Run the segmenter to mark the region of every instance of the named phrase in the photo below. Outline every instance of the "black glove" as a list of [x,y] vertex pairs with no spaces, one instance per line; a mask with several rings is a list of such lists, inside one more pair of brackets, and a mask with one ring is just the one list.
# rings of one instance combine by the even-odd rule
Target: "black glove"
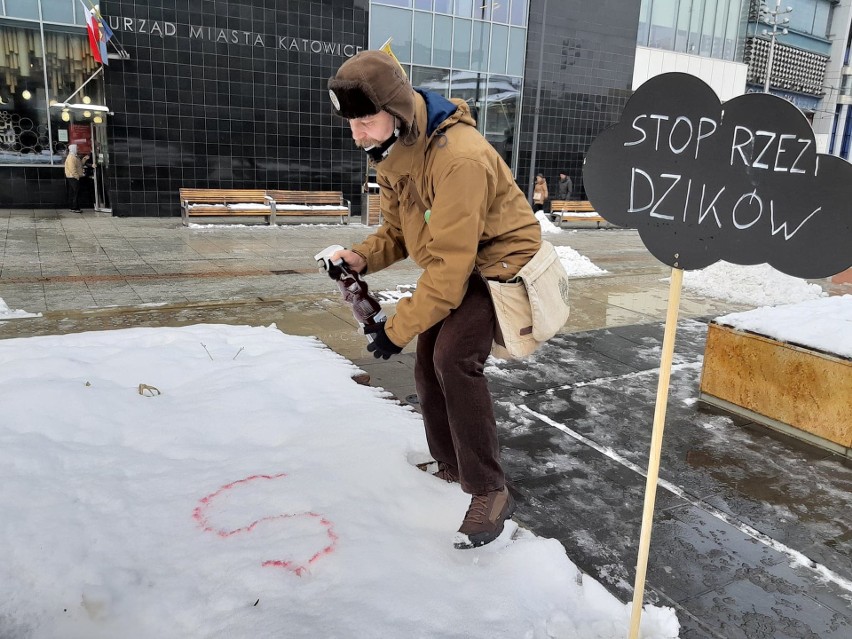
[[399,354],[403,349],[392,342],[387,336],[385,331],[384,322],[370,326],[369,328],[365,327],[365,333],[373,335],[373,341],[367,345],[367,350],[372,353],[376,359],[382,358],[387,360],[393,355]]
[[349,271],[348,265],[345,261],[341,259],[340,264],[336,264],[329,262],[328,270],[327,271],[331,279],[335,281],[340,280],[344,273]]

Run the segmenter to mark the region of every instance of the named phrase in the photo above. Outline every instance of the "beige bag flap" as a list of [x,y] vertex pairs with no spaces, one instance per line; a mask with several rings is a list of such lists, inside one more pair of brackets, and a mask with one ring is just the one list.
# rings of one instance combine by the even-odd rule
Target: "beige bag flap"
[[[531,309],[524,283],[520,281],[511,283],[505,283],[488,280],[488,284],[494,305],[497,322],[497,329],[495,337],[495,344],[505,349],[505,353],[512,357],[522,357],[530,354],[535,351],[540,344],[534,339]],[[491,349],[495,356],[505,358],[505,354],[497,349]]]
[[548,242],[543,240],[541,248],[530,261],[518,274],[525,284],[532,315],[533,338],[541,343],[551,338],[563,327],[569,316],[570,310],[568,276],[554,247]]

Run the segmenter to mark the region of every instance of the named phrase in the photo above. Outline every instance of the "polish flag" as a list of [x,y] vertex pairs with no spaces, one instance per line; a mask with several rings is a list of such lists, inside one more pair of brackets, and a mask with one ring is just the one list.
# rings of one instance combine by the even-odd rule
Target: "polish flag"
[[102,50],[100,45],[102,38],[99,21],[96,18],[94,10],[86,8],[85,4],[80,0],[83,7],[86,18],[87,32],[92,55],[96,61],[103,64],[105,56],[102,56]]

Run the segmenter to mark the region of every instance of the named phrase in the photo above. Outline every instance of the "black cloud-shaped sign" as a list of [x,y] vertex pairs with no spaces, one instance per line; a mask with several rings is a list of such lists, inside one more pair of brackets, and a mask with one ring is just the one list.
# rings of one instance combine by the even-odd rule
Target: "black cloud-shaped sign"
[[648,80],[629,99],[620,122],[599,135],[590,148],[583,167],[586,193],[599,214],[616,225],[638,229],[644,244],[657,259],[671,266],[687,270],[703,268],[719,260],[745,265],[768,263],[786,274],[806,278],[826,278],[852,266],[852,164],[833,156],[816,153],[814,133],[804,115],[791,103],[770,94],[746,94],[722,104],[711,88],[697,77],[681,73],[667,73]]

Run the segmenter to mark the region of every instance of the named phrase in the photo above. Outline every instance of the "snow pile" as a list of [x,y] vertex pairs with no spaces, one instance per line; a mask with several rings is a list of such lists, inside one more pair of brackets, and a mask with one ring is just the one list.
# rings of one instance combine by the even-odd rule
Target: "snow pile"
[[31,313],[20,309],[14,310],[9,307],[1,297],[0,299],[0,321],[12,319],[16,319],[38,317],[42,317],[42,313]]
[[396,286],[396,290],[387,290],[377,291],[375,294],[378,300],[383,303],[395,304],[401,299],[412,296],[415,289],[416,289],[416,285],[405,285],[401,284]]
[[756,306],[769,306],[813,299],[826,295],[820,286],[782,273],[767,264],[745,266],[719,261],[703,269],[684,272],[683,285],[685,289],[691,290],[701,295]]
[[844,295],[802,302],[784,306],[758,308],[750,311],[730,314],[717,318],[714,322],[744,331],[750,331],[783,342],[795,344],[852,359],[852,295]]
[[[478,550],[454,550],[450,542],[469,502],[458,486],[441,482],[411,466],[424,455],[425,441],[419,415],[385,398],[383,391],[353,383],[354,366],[313,338],[293,337],[270,328],[203,325],[179,328],[143,328],[0,341],[0,465],[4,474],[0,497],[0,636],[62,639],[222,637],[433,637],[563,639],[621,639],[627,635],[628,609],[575,567],[558,541],[538,538],[509,522],[502,538]],[[676,638],[679,625],[672,609],[651,607],[643,617],[643,638]]]
[[567,246],[556,246],[555,248],[561,262],[569,277],[577,277],[592,276],[606,274],[607,271],[598,267],[587,257],[578,253],[577,251]]
[[536,211],[535,216],[541,226],[541,230],[543,234],[558,234],[563,232],[561,228],[554,224],[546,214],[541,211]]

